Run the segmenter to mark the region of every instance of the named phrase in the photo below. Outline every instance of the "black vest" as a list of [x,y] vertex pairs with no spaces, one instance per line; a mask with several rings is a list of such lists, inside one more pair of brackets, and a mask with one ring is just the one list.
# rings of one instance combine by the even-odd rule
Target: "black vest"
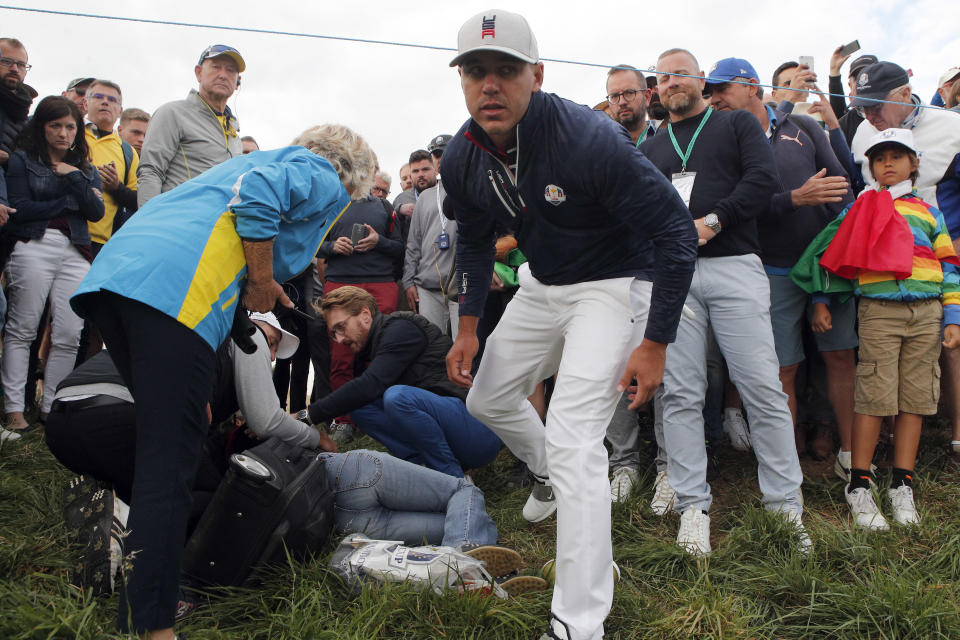
[[368,363],[374,359],[379,349],[384,329],[392,322],[399,320],[409,320],[426,335],[427,345],[415,362],[410,365],[396,383],[423,389],[441,396],[453,396],[465,401],[468,390],[457,385],[450,381],[447,375],[445,358],[453,344],[451,338],[442,333],[440,329],[424,317],[408,311],[400,311],[387,315],[376,313],[371,324],[367,345],[356,360]]

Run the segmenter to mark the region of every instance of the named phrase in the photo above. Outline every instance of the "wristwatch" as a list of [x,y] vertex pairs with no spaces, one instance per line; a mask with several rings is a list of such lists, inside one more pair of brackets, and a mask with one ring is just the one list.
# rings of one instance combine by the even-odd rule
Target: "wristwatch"
[[716,233],[720,233],[722,227],[718,215],[714,212],[712,212],[707,214],[704,218],[704,224],[709,228]]
[[295,416],[297,420],[304,422],[307,426],[314,426],[310,419],[308,409],[299,410]]

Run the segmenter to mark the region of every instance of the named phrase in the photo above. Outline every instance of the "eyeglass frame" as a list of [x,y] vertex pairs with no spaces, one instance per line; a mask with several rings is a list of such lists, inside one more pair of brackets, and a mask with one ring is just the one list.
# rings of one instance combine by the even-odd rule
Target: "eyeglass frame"
[[[643,93],[649,89],[628,89],[623,91],[612,94],[609,94],[605,96],[610,104],[619,104],[622,98],[627,103],[631,102],[636,98],[637,94]],[[632,94],[629,98],[626,94]]]
[[0,57],[0,66],[11,67],[15,66],[21,70],[25,72],[32,69],[32,65],[25,62],[18,61],[8,57]]

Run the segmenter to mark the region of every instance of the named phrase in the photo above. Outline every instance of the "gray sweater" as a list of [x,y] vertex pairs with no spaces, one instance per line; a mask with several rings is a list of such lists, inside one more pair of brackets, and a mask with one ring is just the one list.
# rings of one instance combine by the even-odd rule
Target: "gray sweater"
[[167,103],[159,107],[151,118],[140,156],[140,162],[137,174],[138,184],[138,204],[141,208],[152,197],[170,190],[214,166],[241,154],[242,146],[237,131],[238,125],[228,108],[225,113],[229,129],[232,125],[233,136],[228,134],[211,108],[205,104],[196,90],[191,90],[186,99]]
[[253,340],[257,347],[253,354],[245,354],[231,339],[229,345],[230,355],[233,365],[234,382],[238,403],[246,421],[247,426],[262,440],[275,436],[286,442],[306,448],[317,448],[320,436],[317,430],[296,419],[284,411],[280,404],[271,379],[271,364],[269,347],[262,332],[258,330],[253,333]]
[[[429,290],[437,291],[441,290],[441,278],[445,289],[455,260],[455,249],[457,237],[457,223],[442,216],[438,206],[438,189],[441,201],[446,196],[439,181],[437,186],[424,190],[416,201],[415,207],[411,217],[410,231],[407,237],[402,285],[405,290],[411,286],[416,285]],[[438,237],[443,230],[445,224],[445,232],[450,236],[448,249],[441,251],[437,245]]]

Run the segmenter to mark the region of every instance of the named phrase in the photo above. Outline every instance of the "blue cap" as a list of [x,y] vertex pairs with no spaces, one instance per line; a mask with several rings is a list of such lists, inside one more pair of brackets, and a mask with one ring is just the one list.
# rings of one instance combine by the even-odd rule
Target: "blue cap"
[[753,66],[745,59],[729,57],[718,61],[712,68],[707,75],[706,84],[721,84],[739,78],[755,79],[759,80],[759,76]]

